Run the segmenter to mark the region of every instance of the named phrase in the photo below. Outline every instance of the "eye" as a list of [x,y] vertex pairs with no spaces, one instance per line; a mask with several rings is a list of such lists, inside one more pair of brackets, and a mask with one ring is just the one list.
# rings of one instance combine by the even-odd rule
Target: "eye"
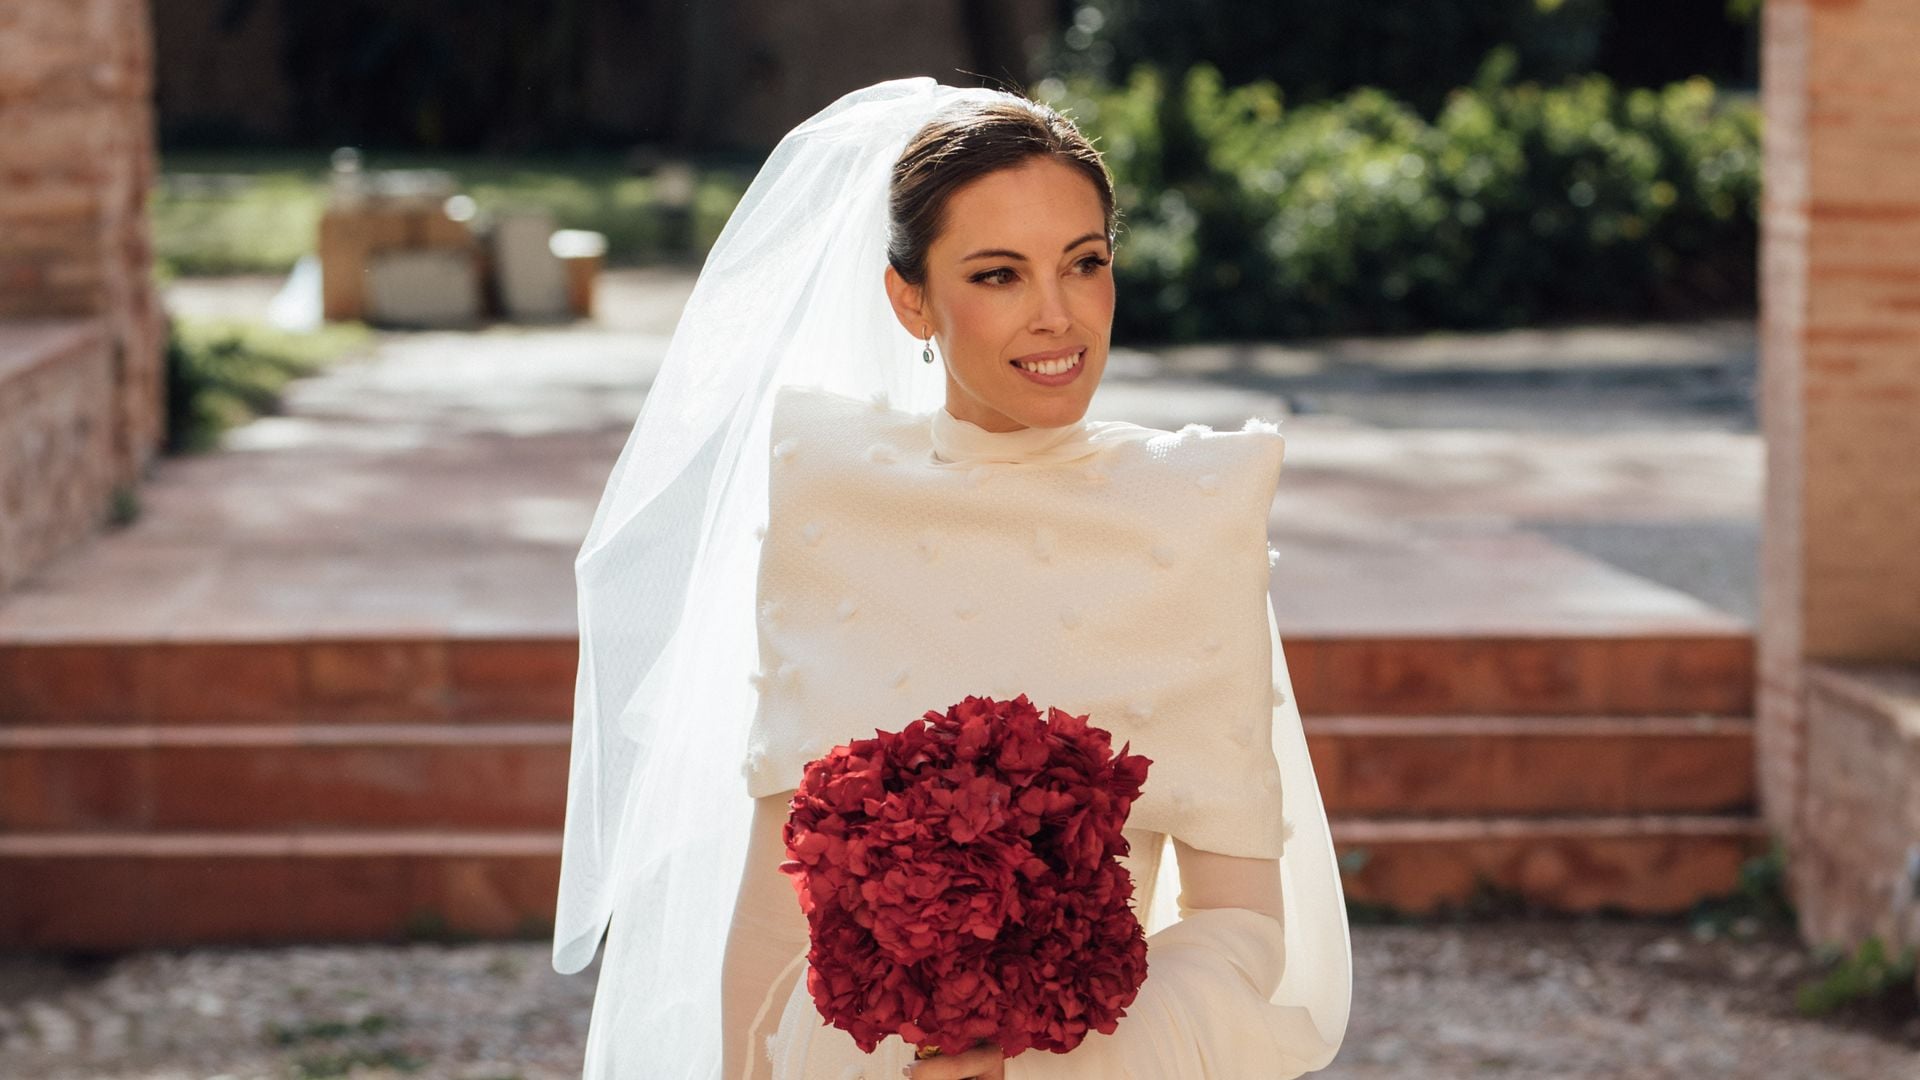
[[1099,268],[1108,264],[1111,260],[1106,257],[1095,255],[1090,255],[1083,259],[1078,264],[1084,275],[1090,276],[1097,272]]
[[998,285],[1007,284],[1005,280],[994,279],[998,275],[1007,275],[1013,272],[1011,268],[1002,267],[984,271],[973,276],[970,280],[974,282]]

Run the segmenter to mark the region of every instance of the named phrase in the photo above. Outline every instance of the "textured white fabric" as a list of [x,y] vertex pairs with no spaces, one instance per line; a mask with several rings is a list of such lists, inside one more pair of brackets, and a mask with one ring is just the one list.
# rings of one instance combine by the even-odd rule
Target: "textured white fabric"
[[[794,508],[852,503],[835,538],[857,549],[899,532],[898,512],[924,483],[962,494],[945,504],[982,518],[958,517],[965,540],[936,545],[934,562],[904,562],[913,574],[893,587],[939,614],[929,599],[949,572],[990,586],[974,619],[940,620],[900,634],[923,652],[913,670],[932,675],[955,645],[989,616],[985,603],[1045,594],[1046,588],[1005,576],[1006,557],[989,567],[971,558],[972,550],[990,551],[1043,520],[1076,520],[1076,504],[1105,504],[1109,528],[1084,549],[1112,592],[1170,569],[1156,560],[1108,563],[1116,536],[1150,544],[1153,527],[1123,496],[1129,483],[1164,493],[1207,476],[1215,494],[1249,482],[1251,504],[1165,501],[1155,504],[1229,550],[1256,542],[1208,516],[1238,517],[1258,534],[1259,574],[1204,587],[1252,589],[1266,645],[1242,663],[1265,665],[1267,695],[1246,708],[1266,719],[1251,747],[1219,735],[1239,713],[1188,713],[1184,741],[1162,753],[1208,776],[1266,775],[1278,756],[1279,798],[1264,780],[1216,780],[1203,812],[1162,814],[1163,828],[1150,828],[1141,807],[1166,772],[1156,758],[1126,831],[1132,850],[1123,859],[1136,884],[1134,904],[1148,935],[1149,976],[1114,1034],[1091,1036],[1068,1055],[1028,1052],[1006,1061],[1007,1080],[1281,1080],[1326,1067],[1343,1041],[1350,1002],[1350,949],[1342,890],[1266,587],[1266,513],[1280,463],[1277,430],[1256,420],[1240,433],[1211,432],[1196,425],[1176,432],[1092,419],[1062,428],[988,432],[940,410],[920,416],[809,388],[784,388],[776,398],[771,509],[760,586],[779,592],[784,558],[822,551],[827,528],[791,537],[778,531],[782,486],[813,474],[841,474],[842,488],[819,491]],[[768,746],[799,755],[824,737],[820,750],[861,735],[843,698],[838,724],[825,713],[763,711],[755,717],[758,749],[743,771],[765,770],[727,953],[727,1077],[748,1080],[834,1080],[897,1076],[912,1048],[894,1036],[869,1055],[821,1019],[804,985],[807,930],[790,879],[778,872],[787,802],[798,773],[782,786]],[[783,608],[761,609],[762,644],[788,647],[848,681],[872,675],[853,655],[836,658],[818,643],[840,640],[849,654],[869,641],[833,637],[846,624],[838,604],[810,650],[796,621],[768,634]],[[862,599],[850,614],[912,627],[916,615]],[[1193,605],[1184,596],[1166,598],[1165,621],[1190,619]],[[1128,654],[1147,669],[1183,668],[1160,657]],[[1039,506],[1020,500],[1023,486],[1051,493]],[[938,699],[866,728],[910,720]],[[807,699],[788,658],[792,702]],[[850,561],[840,585],[854,587],[859,577]],[[869,551],[870,566],[887,566],[888,554]],[[976,472],[994,461],[1021,467]],[[1026,507],[1032,516],[1009,516],[1007,506]],[[1108,678],[1135,677],[1104,666]],[[1009,500],[995,509],[990,490]],[[784,677],[763,669],[761,683]]]
[[881,281],[886,262],[889,173],[914,132],[949,105],[1009,100],[1010,94],[918,77],[881,82],[846,94],[790,131],[767,158],[710,250],[575,560],[579,646],[566,814],[552,953],[555,970],[576,973],[601,955],[582,1071],[587,1080],[720,1080],[724,998],[721,976],[733,898],[740,883],[752,805],[738,771],[754,702],[756,529],[766,516],[769,421],[774,387],[795,383],[824,385],[859,396],[881,393],[903,408],[932,409],[945,399],[945,373],[916,359],[922,345],[896,319]]
[[1129,823],[1223,853],[1276,859],[1282,848],[1280,773],[1270,747],[1274,699],[1266,591],[1269,578],[1268,517],[1285,443],[1270,423],[1222,433],[1195,425],[1176,433],[1111,421],[1043,432],[1049,443],[1032,461],[940,460],[933,452],[934,417],[951,436],[959,423],[943,410],[924,416],[822,390],[789,386],[776,393],[772,426],[770,506],[759,571],[759,696],[742,769],[754,797],[797,787],[806,762],[849,740],[892,729],[972,695],[1016,696],[1088,717],[1153,762]]

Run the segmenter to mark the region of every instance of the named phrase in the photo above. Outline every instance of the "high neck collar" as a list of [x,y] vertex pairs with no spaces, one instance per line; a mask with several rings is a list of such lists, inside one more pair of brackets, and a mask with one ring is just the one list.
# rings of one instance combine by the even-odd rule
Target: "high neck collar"
[[1074,459],[1093,451],[1088,441],[1092,430],[1085,418],[1066,425],[1053,427],[1027,427],[1006,432],[994,432],[955,416],[943,406],[932,412],[930,430],[934,453],[938,460],[948,463],[1013,462],[1042,462]]

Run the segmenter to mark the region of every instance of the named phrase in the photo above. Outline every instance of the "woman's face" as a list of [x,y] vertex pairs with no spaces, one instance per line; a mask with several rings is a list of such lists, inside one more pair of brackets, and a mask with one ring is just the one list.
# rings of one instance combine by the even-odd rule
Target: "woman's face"
[[[909,286],[889,265],[885,282],[897,316],[909,332],[922,339],[930,329],[946,365],[948,412],[993,432],[1070,424],[1083,417],[1104,370],[1115,303],[1115,289],[1102,204],[1092,181],[1073,167],[1043,156],[977,178],[950,194],[944,228],[929,249],[924,286]],[[1030,371],[1015,362],[1024,359],[1043,370]]]

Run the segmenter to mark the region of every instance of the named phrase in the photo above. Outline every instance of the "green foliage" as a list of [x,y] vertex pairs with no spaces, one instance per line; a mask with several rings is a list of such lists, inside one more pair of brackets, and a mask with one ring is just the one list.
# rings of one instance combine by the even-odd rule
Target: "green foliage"
[[1841,955],[1821,978],[1801,986],[1796,993],[1796,1006],[1803,1016],[1822,1016],[1854,1004],[1891,1004],[1903,1013],[1913,1014],[1916,972],[1916,948],[1907,945],[1896,958],[1888,959],[1886,947],[1878,935],[1867,937],[1850,956]]
[[1786,886],[1786,857],[1784,844],[1776,837],[1766,853],[1746,859],[1740,869],[1739,882],[1732,894],[1696,903],[1689,919],[1696,934],[1702,936],[1749,936],[1765,928],[1792,928],[1797,922],[1797,914]]
[[190,453],[214,448],[224,430],[278,410],[280,390],[290,379],[315,372],[331,360],[365,344],[370,336],[363,324],[353,323],[332,324],[313,334],[293,334],[242,321],[190,319],[170,315],[164,353],[169,453]]
[[139,519],[142,507],[138,488],[133,485],[116,485],[109,498],[108,526],[115,528],[130,525]]
[[1380,90],[1360,89],[1337,100],[1289,108],[1271,81],[1228,88],[1214,68],[1200,64],[1175,81],[1151,66],[1135,67],[1122,87],[1085,80],[1043,82],[1040,93],[1075,117],[1105,153],[1117,183],[1125,223],[1115,268],[1129,299],[1117,316],[1115,333],[1136,340],[1189,340],[1513,325],[1569,317],[1680,315],[1751,307],[1755,286],[1760,119],[1752,104],[1728,100],[1703,79],[1625,92],[1596,75],[1549,87],[1514,80],[1512,54],[1496,49],[1471,85],[1455,90],[1432,122]]
[[[750,171],[727,162],[697,168],[690,207],[667,206],[654,176],[636,175],[611,155],[554,156],[495,159],[455,155],[382,153],[368,163],[369,168],[439,168],[451,172],[482,214],[510,208],[537,208],[551,211],[558,227],[594,230],[608,236],[608,265],[628,265],[698,258],[713,242],[750,180]],[[284,273],[317,243],[319,221],[326,205],[328,168],[325,157],[308,152],[180,152],[166,154],[161,181],[152,200],[157,266],[162,277],[232,273]]]
[[313,249],[325,200],[324,183],[315,175],[291,168],[284,161],[245,171],[163,173],[150,202],[157,270],[164,277],[198,274],[288,271],[302,254]]
[[1454,88],[1467,82],[1488,51],[1501,46],[1512,52],[1520,78],[1549,83],[1595,71],[1630,85],[1658,85],[1696,75],[1750,85],[1757,80],[1757,40],[1751,27],[1756,0],[1677,5],[1650,0],[1350,0],[1196,0],[1175,4],[1135,0],[1076,0],[1069,20],[1051,42],[1042,65],[1047,71],[1119,82],[1140,63],[1180,72],[1200,63],[1215,65],[1230,84],[1271,79],[1296,104],[1326,101],[1365,86],[1377,87],[1431,118]]

